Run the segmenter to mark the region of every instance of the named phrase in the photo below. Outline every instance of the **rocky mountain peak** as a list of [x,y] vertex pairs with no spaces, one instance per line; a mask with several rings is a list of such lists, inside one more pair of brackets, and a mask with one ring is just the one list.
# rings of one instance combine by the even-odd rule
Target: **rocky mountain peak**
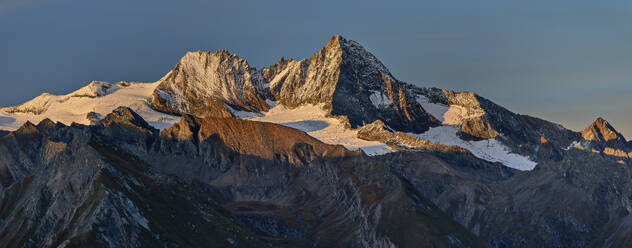
[[128,107],[122,106],[115,109],[101,120],[100,121],[101,124],[107,127],[113,125],[124,126],[142,129],[147,130],[153,132],[157,132],[157,130],[147,123],[141,116],[136,113]]
[[626,141],[622,134],[621,134],[607,121],[603,118],[599,117],[589,126],[581,132],[582,138],[587,141],[584,145],[586,149],[606,155],[611,157],[617,159],[619,163],[627,163],[632,162],[630,158],[632,155],[632,144]]
[[39,122],[39,124],[37,124],[36,128],[41,131],[48,134],[52,133],[56,130],[65,126],[64,124],[58,122],[54,122],[48,118],[46,118]]
[[27,121],[18,129],[13,133],[18,134],[34,134],[39,133],[39,130],[38,130],[36,125],[29,121]]
[[192,114],[198,116],[231,117],[231,109],[259,112],[267,110],[268,107],[260,93],[264,86],[263,78],[258,70],[250,67],[246,60],[230,53],[226,50],[219,50],[214,52],[206,51],[188,52],[183,57],[169,73],[159,80],[159,84],[153,94],[153,104],[156,109],[169,113],[182,114]]
[[396,79],[378,59],[357,42],[346,39],[339,34],[330,39],[328,43],[310,58],[298,61],[287,61],[281,60],[279,64],[265,68],[262,73],[265,79],[269,81],[271,94],[279,103],[291,108],[307,104],[324,104],[324,109],[332,115],[339,116],[346,116],[349,120],[350,126],[356,128],[377,120],[383,120],[388,126],[398,130],[406,131],[423,132],[431,126],[439,124],[414,100],[414,96],[408,91],[409,85]]
[[594,141],[599,141],[606,142],[619,139],[625,141],[625,138],[610,125],[610,123],[601,117],[598,117],[594,122],[581,132],[582,136],[585,140]]

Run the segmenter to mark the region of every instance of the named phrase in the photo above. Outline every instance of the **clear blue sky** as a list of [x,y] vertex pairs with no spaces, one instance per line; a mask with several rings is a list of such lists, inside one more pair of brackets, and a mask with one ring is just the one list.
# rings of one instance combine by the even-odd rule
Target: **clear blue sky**
[[282,56],[296,58],[308,57],[326,43],[331,36],[338,33],[349,39],[358,41],[382,60],[397,78],[417,85],[474,91],[514,111],[558,122],[572,129],[579,130],[591,123],[597,116],[603,116],[628,137],[632,139],[632,0],[593,1],[574,0],[570,1],[470,1],[437,0],[433,1],[356,1],[216,1],[115,0],[103,1],[31,0],[0,0],[0,106],[19,104],[45,91],[60,94],[77,89],[92,80],[119,81],[155,81],[167,72],[186,51],[227,49],[247,59],[252,66],[261,67],[275,63]]

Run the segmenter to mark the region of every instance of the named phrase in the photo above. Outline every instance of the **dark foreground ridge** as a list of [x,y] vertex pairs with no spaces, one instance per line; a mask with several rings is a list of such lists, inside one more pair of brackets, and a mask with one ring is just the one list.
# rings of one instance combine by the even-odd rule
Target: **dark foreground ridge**
[[176,246],[181,247],[306,247],[418,247],[422,244],[439,247],[546,247],[626,247],[632,240],[630,209],[632,192],[632,173],[629,168],[592,153],[577,152],[576,158],[541,164],[533,171],[519,172],[497,163],[492,164],[460,151],[404,152],[393,153],[374,158],[336,146],[324,144],[300,131],[274,124],[226,118],[198,118],[184,115],[180,123],[159,133],[129,109],[121,107],[94,126],[75,125],[67,126],[45,120],[36,125],[30,123],[0,138],[0,208],[2,247],[130,247]]
[[0,208],[0,247],[159,247],[386,247],[416,247],[420,244],[442,247],[487,247],[485,243],[445,214],[408,182],[383,165],[360,153],[348,151],[342,147],[323,144],[300,131],[274,124],[231,119],[184,117],[180,123],[159,133],[128,108],[119,108],[95,126],[59,125],[46,120],[36,126],[30,123],[0,139],[0,176],[2,180]]

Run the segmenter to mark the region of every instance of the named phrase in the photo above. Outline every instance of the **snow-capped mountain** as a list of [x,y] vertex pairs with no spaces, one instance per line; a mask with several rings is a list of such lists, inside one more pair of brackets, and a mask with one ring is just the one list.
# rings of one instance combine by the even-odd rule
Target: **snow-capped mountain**
[[306,60],[281,59],[277,64],[261,69],[250,67],[246,60],[224,50],[189,52],[157,82],[94,82],[66,95],[43,94],[23,104],[0,109],[0,130],[0,145],[0,247],[418,247],[426,245],[443,247],[628,247],[632,240],[632,189],[631,144],[606,121],[600,118],[580,133],[548,121],[515,113],[475,93],[420,87],[397,80],[382,63],[358,43],[335,35],[323,48]]
[[180,117],[157,111],[151,105],[151,97],[158,83],[121,82],[115,83],[99,82],[95,81],[76,91],[65,95],[54,95],[45,93],[23,104],[15,106],[0,108],[0,129],[15,130],[27,122],[37,123],[46,118],[69,125],[75,123],[90,125],[91,121],[89,116],[103,117],[120,106],[127,106],[133,109],[154,126],[161,129],[169,127],[178,121]]
[[[326,143],[343,145],[349,149],[363,149],[367,154],[376,155],[403,149],[415,149],[403,144],[393,144],[395,140],[412,140],[411,137],[438,144],[464,148],[480,158],[522,170],[534,169],[536,163],[565,156],[564,151],[582,136],[557,124],[529,116],[516,114],[472,92],[458,92],[433,88],[423,88],[397,80],[381,62],[358,43],[336,35],[322,48],[308,59],[296,60],[282,58],[277,64],[261,69],[252,68],[246,60],[225,50],[189,52],[161,79],[153,83],[116,83],[94,82],[75,92],[61,96],[45,94],[21,105],[0,109],[0,128],[15,130],[26,121],[37,122],[45,118],[68,124],[74,122],[84,124],[93,123],[119,106],[129,106],[156,128],[163,129],[178,121],[181,114],[188,114],[201,117],[232,117],[279,123],[302,130]],[[358,129],[379,120],[399,138],[368,140],[359,137]],[[402,135],[413,136],[402,139]]]
[[187,53],[170,73],[161,79],[153,100],[158,109],[176,114],[187,113],[196,115],[225,117],[231,110],[261,112],[270,108],[270,100],[290,108],[308,105],[321,105],[327,114],[346,117],[351,127],[356,128],[376,120],[380,119],[393,128],[404,131],[422,132],[439,124],[415,100],[407,89],[407,85],[396,80],[383,64],[356,42],[347,40],[337,34],[326,45],[310,58],[298,61],[281,59],[278,64],[259,70],[250,67],[245,60],[223,50],[212,53],[208,52]]

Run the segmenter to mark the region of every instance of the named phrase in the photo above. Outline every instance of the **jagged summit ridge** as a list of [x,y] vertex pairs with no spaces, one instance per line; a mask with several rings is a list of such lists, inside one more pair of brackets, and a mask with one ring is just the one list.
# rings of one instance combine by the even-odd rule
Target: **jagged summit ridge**
[[[245,60],[224,50],[213,52],[197,52],[187,53],[173,69],[159,81],[159,85],[154,92],[152,103],[156,109],[174,114],[192,114],[198,116],[226,117],[235,116],[237,111],[261,112],[266,111],[276,102],[290,108],[306,105],[322,105],[330,114],[347,118],[351,126],[356,128],[376,120],[383,120],[388,126],[404,131],[422,132],[439,123],[428,114],[407,89],[410,86],[397,80],[377,58],[367,51],[358,43],[336,35],[321,49],[308,59],[299,60],[281,59],[278,64],[259,70],[250,67]],[[376,97],[385,100],[380,103],[375,102]]]
[[346,116],[349,120],[351,127],[356,128],[376,120],[382,120],[389,126],[398,130],[422,132],[437,124],[414,99],[407,89],[408,85],[397,80],[380,61],[357,42],[346,39],[340,35],[336,35],[320,50],[309,59],[298,61],[291,61],[264,69],[263,73],[264,77],[271,81],[271,92],[281,104],[292,107],[308,104],[323,103],[325,108],[333,115]]
[[[326,45],[308,59],[296,60],[282,58],[278,64],[267,67],[262,70],[263,77],[270,83],[270,88],[274,96],[283,104],[290,107],[306,104],[331,103],[338,85],[345,76],[341,70],[343,65],[359,67],[364,70],[355,70],[355,81],[363,86],[373,84],[376,80],[366,80],[371,74],[378,79],[383,75],[392,81],[390,73],[382,63],[374,56],[363,48],[359,43],[346,39],[339,35],[334,35]],[[379,85],[372,85],[372,88],[379,88]]]

